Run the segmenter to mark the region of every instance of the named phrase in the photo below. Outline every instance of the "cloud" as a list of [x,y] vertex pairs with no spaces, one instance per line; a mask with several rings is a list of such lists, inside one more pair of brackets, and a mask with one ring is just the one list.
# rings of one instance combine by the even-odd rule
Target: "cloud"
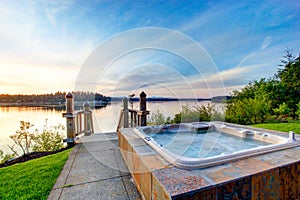
[[[183,24],[183,25],[179,26],[178,30],[184,32],[191,32],[197,30],[201,30],[199,34],[210,32],[211,34],[215,35],[220,34],[217,32],[211,32],[211,29],[217,29],[221,26],[218,25],[224,26],[224,18],[229,18],[228,14],[232,13],[236,10],[237,10],[242,6],[238,3],[234,3],[230,4],[226,3],[214,3],[216,4],[211,4],[209,8],[206,10],[196,15],[188,21]],[[225,25],[230,26],[229,22]]]
[[[295,34],[299,32],[299,3],[294,1],[283,4],[279,7],[279,1],[275,4],[268,0],[254,6],[252,3],[242,2],[229,4],[225,2],[213,3],[206,5],[201,5],[197,2],[184,3],[184,7],[180,5],[171,5],[167,2],[158,4],[154,2],[147,6],[143,3],[132,4],[116,2],[112,4],[100,2],[85,3],[70,1],[8,1],[0,3],[0,66],[7,66],[2,71],[3,76],[13,77],[5,80],[6,84],[16,85],[13,79],[23,80],[26,92],[31,87],[46,85],[52,80],[58,81],[57,88],[74,86],[75,77],[82,64],[94,66],[86,73],[79,73],[77,81],[83,85],[82,90],[96,89],[101,81],[106,85],[99,85],[100,89],[107,91],[123,91],[145,86],[153,91],[167,91],[167,87],[180,91],[185,96],[184,87],[189,88],[189,84],[195,84],[198,94],[203,93],[208,94],[205,88],[234,88],[242,85],[255,78],[268,77],[274,73],[287,46],[299,52],[300,40]],[[162,32],[156,35],[141,31],[132,38],[122,37],[105,46],[102,52],[89,56],[98,43],[116,33],[136,27],[142,27],[146,25],[173,28],[186,34],[190,37],[188,42],[177,35],[177,31]],[[168,66],[171,72],[178,75],[168,76],[167,71],[156,71],[162,66]],[[144,71],[138,69],[145,65],[153,66]],[[46,80],[39,79],[43,74],[47,74]],[[123,80],[122,85],[116,86],[119,80]],[[141,84],[134,84],[134,80],[139,81]],[[138,47],[138,41],[144,45]],[[18,92],[23,92],[20,85]],[[199,44],[193,44],[194,39]],[[121,53],[116,57],[115,52]],[[37,76],[38,82],[33,81]],[[110,62],[103,62],[106,58]],[[33,72],[39,74],[34,77]],[[183,76],[186,80],[182,79],[178,76]],[[17,75],[14,71],[22,73]],[[147,79],[152,76],[154,80]],[[175,9],[166,10],[171,7]],[[131,50],[126,51],[129,46]]]
[[56,26],[56,17],[57,15],[65,10],[71,6],[74,2],[74,0],[62,0],[58,1],[46,1],[44,2],[45,8],[45,12],[47,17],[51,24]]
[[204,75],[212,74],[217,71],[216,67],[207,53],[200,45],[190,38],[180,33],[171,30],[158,28],[145,28],[141,29],[137,29],[122,33],[102,43],[90,56],[86,61],[81,69],[78,81],[80,88],[80,84],[93,79],[96,83],[98,79],[118,79],[122,75],[133,69],[142,65],[156,63],[164,65],[168,65],[181,74],[185,76],[193,76],[200,73]]
[[32,66],[28,64],[25,65],[17,62],[13,63],[9,62],[7,63],[1,63],[1,66],[5,66],[5,70],[1,70],[2,83],[0,89],[0,93],[21,93],[20,91],[25,94],[36,93],[46,93],[60,91],[72,90],[77,73],[75,70],[71,71],[67,69],[62,68],[58,70],[54,68],[48,68],[42,67]]
[[[228,88],[234,88],[247,83],[268,70],[268,58],[260,56],[267,50],[273,52],[274,48],[266,48],[263,53],[258,47],[244,57],[235,68],[228,67],[226,68],[217,68],[214,64],[210,57],[203,48],[200,52],[193,51],[195,47],[201,48],[197,43],[181,43],[176,40],[172,43],[172,34],[161,34],[161,37],[156,37],[152,44],[151,35],[147,35],[149,40],[144,41],[142,48],[133,48],[139,46],[138,42],[140,34],[132,40],[122,36],[112,41],[109,45],[105,44],[101,47],[99,52],[96,50],[86,64],[95,67],[90,67],[86,77],[93,80],[101,80],[100,83],[95,81],[95,85],[99,84],[98,89],[105,88],[107,92],[118,94],[118,92],[129,93],[137,88],[146,87],[152,91],[161,91],[161,87],[166,87],[186,97],[187,92],[195,90],[200,96],[207,95],[215,96],[228,92]],[[172,64],[172,60],[166,62],[166,57],[160,49],[147,49],[148,45],[151,47],[160,44],[167,46],[176,45],[176,51],[170,53],[187,61],[185,65],[179,66]],[[184,79],[162,70],[160,66],[167,66],[181,75]],[[191,71],[193,67],[194,73],[183,74],[184,71]],[[103,58],[110,60],[110,62],[103,62]],[[106,69],[99,73],[99,67]],[[178,64],[178,59],[173,62]],[[146,70],[144,66],[150,66]],[[91,75],[96,77],[91,79]],[[254,39],[252,37],[248,42]],[[131,47],[134,50],[130,51]]]
[[[0,12],[1,17],[0,20],[0,65],[5,67],[1,70],[1,76],[6,77],[3,92],[12,93],[30,93],[30,89],[35,94],[37,90],[43,93],[48,91],[64,89],[74,87],[74,83],[76,79],[76,75],[81,65],[95,46],[94,42],[91,38],[77,40],[76,34],[66,35],[62,32],[64,28],[62,26],[55,28],[47,24],[47,19],[43,10],[51,7],[55,10],[49,12],[55,15],[62,11],[72,4],[70,1],[53,3],[52,1],[36,2],[17,2],[13,1],[5,3],[0,3],[0,10],[5,10],[5,12]],[[24,88],[15,84],[14,79],[20,80],[20,84],[24,84]],[[46,8],[43,5],[52,2],[53,5]],[[51,82],[58,83],[50,85],[56,87],[48,87]],[[43,88],[43,91],[37,88]]]
[[261,49],[262,50],[263,50],[268,47],[271,43],[272,42],[272,38],[273,37],[269,36],[265,38],[262,44]]
[[143,65],[137,66],[128,71],[120,77],[116,77],[112,80],[113,79],[104,79],[106,80],[99,83],[99,87],[109,88],[108,85],[110,86],[110,92],[118,93],[119,92],[124,92],[128,93],[139,88],[153,88],[151,89],[159,88],[163,85],[170,88],[177,84],[186,84],[187,78],[179,72],[170,66],[159,64],[147,64]]
[[[249,61],[253,62],[259,53],[274,45],[279,44],[277,48],[285,49],[288,43],[295,43],[291,45],[294,49],[300,41],[293,33],[295,31],[289,31],[290,27],[294,29],[299,29],[299,15],[297,10],[299,3],[295,1],[289,2],[279,7],[280,2],[275,3],[268,0],[254,6],[253,3],[243,2],[236,2],[229,5],[227,2],[220,2],[215,4],[211,4],[209,8],[191,18],[190,21],[186,21],[182,26],[179,26],[179,30],[193,36],[199,43],[203,45],[219,68],[223,70],[229,67],[247,65]],[[269,66],[273,65],[274,61],[269,58]],[[266,33],[270,35],[262,39]],[[263,63],[256,62],[258,65]],[[273,53],[268,51],[271,55]],[[277,51],[274,47],[273,50]],[[272,57],[277,60],[273,55]]]
[[[196,93],[202,97],[211,97],[219,95],[228,95],[233,89],[236,90],[247,84],[250,81],[254,79],[255,74],[254,72],[260,69],[265,67],[265,65],[253,65],[243,66],[221,71],[219,73],[206,77],[201,78],[196,76],[192,81],[190,79],[191,87]],[[178,89],[184,91],[184,87]]]

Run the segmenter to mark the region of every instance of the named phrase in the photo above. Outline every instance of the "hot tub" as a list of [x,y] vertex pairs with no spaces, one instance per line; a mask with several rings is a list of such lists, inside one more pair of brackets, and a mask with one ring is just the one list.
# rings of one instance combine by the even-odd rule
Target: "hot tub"
[[288,137],[281,135],[275,134],[270,131],[263,131],[256,129],[219,122],[198,122],[194,123],[187,123],[155,126],[139,127],[134,129],[135,133],[154,149],[169,162],[173,164],[174,166],[182,168],[203,168],[221,164],[235,160],[280,150],[286,149],[300,145],[300,142],[295,139],[295,135],[291,132]]

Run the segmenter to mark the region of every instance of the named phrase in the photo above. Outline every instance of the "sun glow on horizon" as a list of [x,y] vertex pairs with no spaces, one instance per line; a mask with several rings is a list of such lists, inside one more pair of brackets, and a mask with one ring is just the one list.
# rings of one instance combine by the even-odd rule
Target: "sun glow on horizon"
[[[159,27],[177,31],[188,36],[204,48],[213,60],[218,68],[218,73],[205,77],[205,80],[197,77],[190,82],[195,91],[188,91],[183,79],[174,74],[176,81],[172,82],[171,78],[164,75],[165,71],[154,70],[138,71],[126,75],[131,81],[124,82],[122,86],[113,86],[116,77],[123,77],[122,69],[115,71],[108,76],[105,83],[92,82],[94,90],[89,91],[102,93],[107,96],[123,96],[139,90],[146,90],[155,96],[172,96],[172,92],[167,89],[177,91],[175,96],[186,97],[196,96],[202,98],[212,96],[204,84],[211,84],[218,77],[222,78],[225,88],[212,88],[214,94],[229,94],[234,90],[238,90],[250,81],[266,77],[270,77],[277,71],[277,67],[287,47],[293,49],[295,54],[299,53],[300,39],[297,35],[300,29],[300,3],[296,0],[292,0],[285,3],[268,0],[263,2],[257,0],[249,2],[236,2],[230,5],[225,1],[212,2],[208,1],[194,1],[171,3],[167,1],[161,2],[152,2],[148,4],[139,1],[134,3],[113,1],[108,2],[55,1],[0,1],[0,63],[1,69],[0,94],[39,94],[74,91],[80,70],[93,51],[100,45],[114,36],[132,29],[150,27]],[[184,74],[192,73],[184,63],[169,56],[168,59],[164,59],[162,55],[153,54],[152,63],[171,67]],[[119,64],[126,67],[143,66],[150,63],[140,54],[124,60]],[[147,73],[156,77],[151,85],[147,82],[139,84]],[[126,40],[116,44],[120,49]],[[152,65],[155,69],[160,65]],[[154,42],[159,42],[161,38]]]

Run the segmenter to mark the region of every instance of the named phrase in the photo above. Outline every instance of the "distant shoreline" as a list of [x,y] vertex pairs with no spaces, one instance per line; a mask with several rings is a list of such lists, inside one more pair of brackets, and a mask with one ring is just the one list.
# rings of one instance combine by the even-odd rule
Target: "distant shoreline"
[[[211,98],[206,98],[208,99],[204,98],[205,99],[201,98],[147,98],[148,103],[149,102],[154,102],[163,101],[167,102],[170,101],[211,101]],[[133,101],[139,101],[139,98],[133,98],[135,99],[130,99]]]
[[[215,96],[217,97],[207,98],[177,98],[157,97],[152,97],[146,98],[148,102],[157,102],[162,101],[160,102],[166,101],[164,102],[171,101],[206,101],[219,102],[223,102],[231,99],[231,97],[229,96]],[[111,97],[111,100],[114,101],[120,101],[124,98],[115,98]],[[139,98],[137,97],[133,97],[135,98],[129,98],[130,100],[136,102],[134,101],[139,101]]]
[[[30,102],[6,103],[1,102],[0,105],[0,107],[50,107],[61,108],[65,108],[65,102],[37,102],[39,103],[34,102]],[[101,106],[103,107],[109,104],[109,102],[99,102],[93,103],[95,102],[89,102],[90,106]],[[83,105],[86,101],[84,102],[74,102],[74,106],[77,107],[82,107]]]
[[21,102],[15,103],[17,102],[11,103],[2,103],[4,102],[0,103],[0,106],[5,107],[11,107],[9,106],[13,107],[24,106],[29,106],[40,107],[47,106],[51,107],[52,106],[58,107],[62,106],[61,107],[65,106],[65,103],[59,104],[60,103],[56,103],[50,102],[52,103],[46,102],[41,102],[43,103],[39,102],[40,103],[32,102]]
[[[29,107],[47,107],[64,108],[65,106],[65,102],[58,101],[60,102],[0,102],[0,107],[20,107],[24,106]],[[147,98],[148,103],[149,102],[165,102],[184,101],[200,101],[223,102],[228,100],[232,97],[226,96],[218,96],[220,97],[206,98],[177,98],[151,97]],[[122,101],[124,97],[110,97],[112,101],[75,101],[74,104],[75,107],[79,107],[83,106],[84,103],[87,102],[89,103],[91,107],[104,107],[113,102],[117,102]],[[136,98],[129,98],[129,100],[135,102],[139,101],[139,98],[135,97]]]

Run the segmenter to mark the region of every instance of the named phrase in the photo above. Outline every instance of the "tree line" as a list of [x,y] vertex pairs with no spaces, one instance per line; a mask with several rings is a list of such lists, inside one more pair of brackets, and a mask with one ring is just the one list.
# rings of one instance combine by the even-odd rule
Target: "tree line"
[[[55,92],[57,93],[41,94],[34,94],[28,95],[16,94],[10,95],[12,94],[1,94],[0,97],[0,103],[46,103],[44,102],[51,103],[63,103],[65,102],[65,98],[66,92]],[[107,102],[110,101],[110,97],[107,97],[99,93],[87,92],[80,91],[76,91],[71,93],[74,95],[74,101],[103,101]]]
[[300,114],[300,55],[296,58],[290,49],[286,50],[286,54],[281,61],[278,71],[270,78],[262,78],[262,79],[249,82],[241,91],[233,91],[232,99],[227,102],[226,114],[225,119],[228,122],[242,124],[252,124],[268,122],[274,122],[278,121],[285,122],[299,120]]

